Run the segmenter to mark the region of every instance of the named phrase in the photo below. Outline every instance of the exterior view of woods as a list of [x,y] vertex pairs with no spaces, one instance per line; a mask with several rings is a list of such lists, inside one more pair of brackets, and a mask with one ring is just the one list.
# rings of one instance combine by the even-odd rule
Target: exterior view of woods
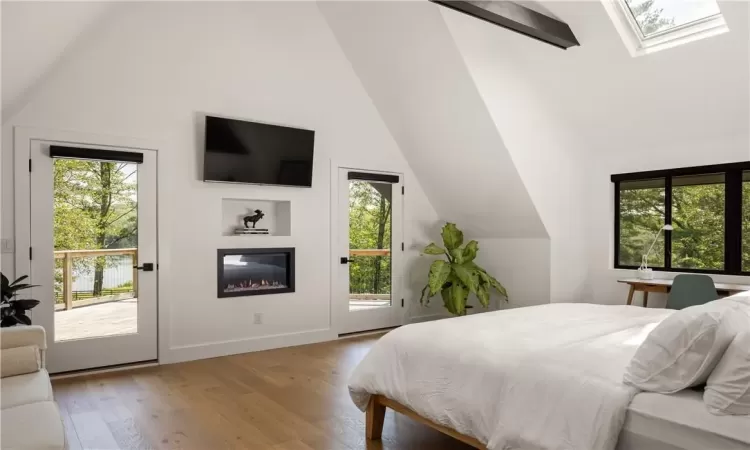
[[[349,184],[349,234],[350,262],[349,266],[350,280],[350,294],[369,294],[383,296],[388,299],[391,292],[391,260],[390,251],[392,246],[391,237],[392,209],[392,185],[387,183],[380,183],[367,181],[351,180]],[[352,254],[351,250],[385,250],[372,255],[362,255]]]
[[[620,221],[619,264],[629,266],[640,266],[642,256],[646,253],[660,227],[664,225],[665,188],[663,179],[643,182],[622,183],[620,187]],[[652,267],[664,267],[664,234],[661,234],[650,255],[648,265]]]
[[680,0],[676,1],[670,0],[625,0],[626,4],[643,37],[647,38],[693,23],[719,15],[721,11],[715,0],[694,0],[686,1]]
[[[56,303],[63,303],[64,278],[67,274],[75,287],[73,294],[74,299],[91,298],[121,294],[133,294],[133,260],[137,243],[137,165],[132,163],[108,162],[68,159],[56,159],[54,163],[54,242],[56,269],[55,274],[55,289]],[[97,251],[105,249],[130,249],[121,253],[116,251],[107,251],[105,256],[96,256]]]
[[656,7],[655,0],[627,0],[626,2],[641,31],[645,37],[666,28],[670,28],[675,25],[674,19],[664,17],[664,9]]
[[743,205],[742,212],[742,270],[745,271],[750,272],[750,175],[745,173],[742,192]]
[[[674,230],[669,233],[662,233],[649,256],[648,265],[656,268],[665,266],[665,239],[671,239],[671,267],[681,269],[723,270],[725,263],[725,182],[723,174],[674,177],[672,181],[672,203],[671,220]],[[620,187],[620,201],[619,208],[620,220],[619,265],[639,267],[642,257],[647,251],[658,231],[665,223],[665,179],[621,182]],[[750,177],[746,173],[742,187],[742,271],[750,271]]]

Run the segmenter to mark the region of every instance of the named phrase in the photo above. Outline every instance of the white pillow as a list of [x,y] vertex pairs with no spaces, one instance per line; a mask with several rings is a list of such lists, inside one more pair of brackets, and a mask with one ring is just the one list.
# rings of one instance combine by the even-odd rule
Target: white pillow
[[39,352],[39,348],[34,344],[29,346],[25,346],[3,349],[0,353],[0,377],[4,378],[36,372],[41,369],[41,361]]
[[673,393],[705,382],[736,335],[750,328],[750,308],[744,303],[728,299],[721,299],[702,305],[690,307],[676,312],[660,323],[647,337],[637,350],[626,370],[623,380],[626,384],[636,387],[642,390],[661,393]]
[[750,415],[750,330],[736,336],[726,351],[721,360],[709,377],[703,398],[710,412],[719,415],[727,414],[744,415]]

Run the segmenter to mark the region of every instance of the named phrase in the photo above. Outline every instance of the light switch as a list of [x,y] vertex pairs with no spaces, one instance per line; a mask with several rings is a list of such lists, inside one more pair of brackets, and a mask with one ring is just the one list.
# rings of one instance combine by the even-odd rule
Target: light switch
[[4,254],[9,253],[13,253],[14,251],[14,243],[13,239],[3,238],[1,239],[0,240],[0,252]]

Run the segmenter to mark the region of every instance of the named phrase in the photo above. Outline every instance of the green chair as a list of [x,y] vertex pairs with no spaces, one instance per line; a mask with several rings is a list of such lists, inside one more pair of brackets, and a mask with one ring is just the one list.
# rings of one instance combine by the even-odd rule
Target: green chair
[[671,288],[669,294],[666,307],[670,309],[680,310],[692,306],[704,304],[719,298],[713,281],[710,276],[704,275],[680,274],[675,277]]

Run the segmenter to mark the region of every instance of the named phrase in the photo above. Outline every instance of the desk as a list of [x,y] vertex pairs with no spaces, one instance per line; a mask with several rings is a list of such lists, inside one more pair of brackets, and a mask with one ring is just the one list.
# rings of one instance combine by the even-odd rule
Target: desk
[[[627,305],[631,305],[635,291],[643,292],[643,306],[647,308],[648,300],[648,296],[649,292],[662,293],[668,293],[674,280],[668,279],[655,279],[647,280],[635,278],[619,279],[619,283],[629,284],[630,288],[627,301]],[[716,290],[731,295],[741,292],[750,291],[750,285],[727,283],[715,283]]]

